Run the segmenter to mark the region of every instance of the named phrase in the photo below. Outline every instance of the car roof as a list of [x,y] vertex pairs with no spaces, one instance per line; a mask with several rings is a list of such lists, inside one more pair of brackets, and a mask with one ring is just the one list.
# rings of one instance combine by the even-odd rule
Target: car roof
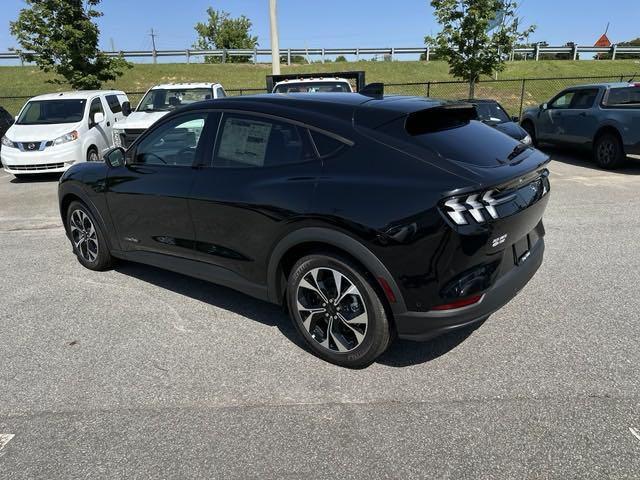
[[161,84],[151,87],[151,90],[162,89],[170,90],[171,89],[185,89],[206,88],[221,87],[220,83],[200,82],[190,82],[188,83],[175,83]]
[[354,120],[369,117],[365,124],[380,124],[417,111],[426,109],[453,102],[431,99],[424,97],[394,96],[369,96],[356,93],[297,93],[283,94],[277,93],[232,97],[198,102],[176,109],[165,118],[185,112],[207,108],[226,110],[243,110],[278,116],[324,128],[330,131],[337,128],[352,129]]
[[39,100],[37,101],[46,100],[75,99],[88,99],[97,95],[100,94],[106,95],[110,94],[119,95],[125,95],[124,91],[110,90],[81,90],[77,91],[73,91],[53,93],[45,94],[36,96],[30,99],[30,101]]
[[577,85],[565,88],[565,90],[574,89],[599,88],[613,88],[628,87],[633,86],[633,83],[623,82],[607,82],[603,83],[597,83]]

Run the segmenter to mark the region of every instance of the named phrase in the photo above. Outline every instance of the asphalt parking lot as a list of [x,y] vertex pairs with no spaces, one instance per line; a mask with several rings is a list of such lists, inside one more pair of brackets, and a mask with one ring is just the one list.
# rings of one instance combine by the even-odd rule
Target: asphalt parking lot
[[640,478],[640,428],[640,160],[615,173],[598,170],[584,157],[552,150],[552,198],[546,215],[547,247],[545,262],[533,281],[512,302],[477,329],[461,331],[424,344],[397,341],[379,362],[362,371],[346,370],[321,361],[304,350],[286,316],[275,307],[221,287],[146,266],[122,263],[109,272],[97,273],[82,268],[73,256],[56,211],[56,177],[24,182],[0,172],[0,478],[208,478],[616,478]]

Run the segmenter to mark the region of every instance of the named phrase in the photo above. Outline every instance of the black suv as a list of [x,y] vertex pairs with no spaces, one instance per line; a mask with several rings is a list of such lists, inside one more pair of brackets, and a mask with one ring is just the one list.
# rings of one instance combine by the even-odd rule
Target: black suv
[[300,334],[315,353],[330,362],[353,368],[369,365],[386,349],[392,337],[421,340],[482,320],[509,301],[530,280],[542,262],[544,246],[542,217],[549,198],[547,156],[479,122],[473,105],[410,97],[373,97],[357,94],[294,94],[234,98],[198,103],[172,112],[147,131],[127,150],[113,149],[105,157],[105,163],[84,163],[71,167],[60,179],[59,200],[61,215],[78,260],[89,269],[103,270],[116,258],[150,264],[231,287],[255,297],[286,306]]

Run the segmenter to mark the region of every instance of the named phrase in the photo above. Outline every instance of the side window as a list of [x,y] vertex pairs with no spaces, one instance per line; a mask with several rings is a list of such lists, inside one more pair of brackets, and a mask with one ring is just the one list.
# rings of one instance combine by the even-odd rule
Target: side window
[[223,98],[227,96],[226,93],[222,87],[218,87],[216,93],[217,91],[217,98]]
[[576,92],[575,91],[571,91],[563,94],[557,98],[551,103],[550,108],[555,109],[566,109],[570,107],[571,103]]
[[317,150],[321,157],[326,157],[334,154],[346,146],[342,142],[331,137],[315,131],[310,130],[310,132]]
[[89,122],[91,125],[94,121],[94,115],[97,113],[103,113],[104,115],[104,112],[100,98],[95,98],[91,103],[90,107],[89,116]]
[[122,107],[118,98],[117,95],[108,95],[105,97],[110,110],[114,114],[116,114],[122,112]]
[[166,165],[192,167],[196,156],[196,152],[206,120],[208,114],[202,113],[184,115],[173,119],[152,132],[140,142],[135,152],[134,163],[146,165]]
[[607,106],[627,106],[632,105],[637,106],[640,102],[640,88],[636,86],[630,87],[612,88],[609,92],[605,104]]
[[233,114],[224,114],[221,124],[212,166],[219,168],[248,168],[271,167],[297,163],[314,160],[316,156],[310,143],[306,129],[290,124],[256,116]]
[[586,89],[582,90],[576,91],[571,102],[570,109],[590,109],[593,105],[598,94],[598,89]]

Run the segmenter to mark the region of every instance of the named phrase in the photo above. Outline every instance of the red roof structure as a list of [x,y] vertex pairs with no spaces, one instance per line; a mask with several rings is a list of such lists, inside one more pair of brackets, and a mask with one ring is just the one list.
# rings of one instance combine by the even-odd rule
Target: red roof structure
[[611,47],[611,42],[605,32],[599,39],[598,39],[594,46],[597,47]]

